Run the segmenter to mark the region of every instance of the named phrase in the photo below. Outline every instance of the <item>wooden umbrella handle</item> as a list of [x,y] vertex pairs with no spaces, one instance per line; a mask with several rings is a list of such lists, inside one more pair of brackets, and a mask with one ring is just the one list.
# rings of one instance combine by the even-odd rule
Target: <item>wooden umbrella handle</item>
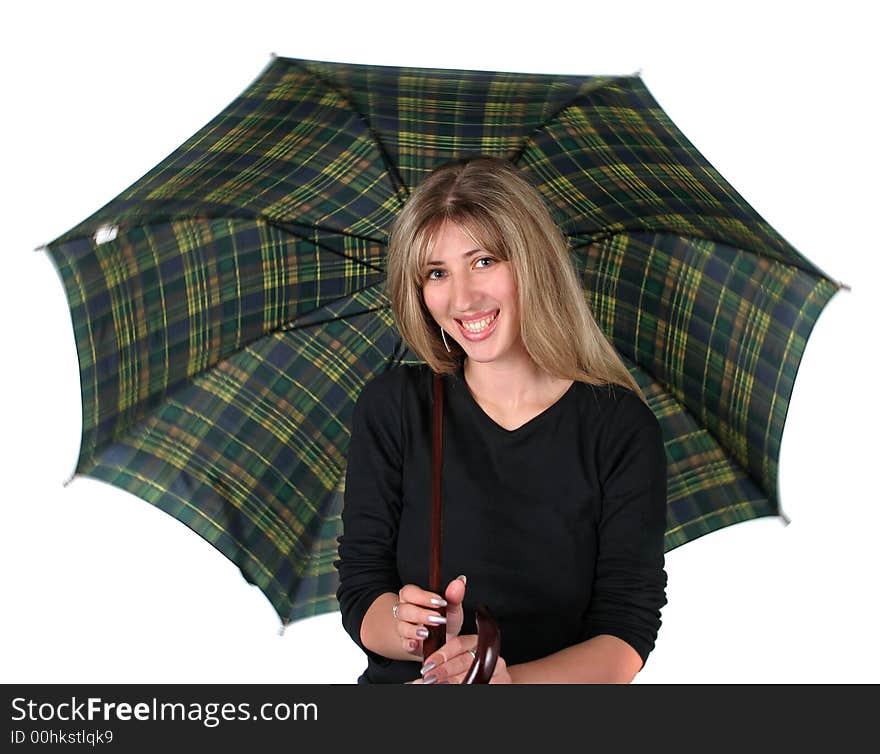
[[[476,618],[478,640],[475,657],[464,679],[461,684],[488,684],[494,672],[500,652],[500,630],[495,619],[491,615],[485,605],[481,604],[476,607]],[[429,635],[423,642],[423,657],[427,658],[445,644],[445,625],[428,627]]]
[[500,652],[500,631],[496,622],[484,605],[480,604],[476,609],[476,618],[478,637],[478,643],[474,660],[462,684],[488,684],[493,674]]

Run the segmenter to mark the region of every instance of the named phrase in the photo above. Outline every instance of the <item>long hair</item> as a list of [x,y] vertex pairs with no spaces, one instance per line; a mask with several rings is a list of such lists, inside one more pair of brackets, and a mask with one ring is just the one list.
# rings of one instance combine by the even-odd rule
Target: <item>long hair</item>
[[454,223],[479,246],[512,265],[518,296],[521,338],[528,354],[539,367],[553,376],[598,385],[619,384],[632,390],[647,404],[644,394],[596,323],[579,282],[565,239],[539,194],[512,163],[504,159],[480,156],[455,160],[439,166],[417,186],[392,225],[388,247],[385,288],[399,332],[412,349],[435,372],[443,374],[455,372],[466,353],[451,337],[449,353],[441,340],[440,328],[424,304],[422,292],[426,264],[433,250],[436,233],[446,220]]

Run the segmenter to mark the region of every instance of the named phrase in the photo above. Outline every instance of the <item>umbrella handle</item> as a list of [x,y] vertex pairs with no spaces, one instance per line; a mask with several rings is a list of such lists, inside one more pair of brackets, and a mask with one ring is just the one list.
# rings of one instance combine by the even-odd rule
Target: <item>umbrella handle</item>
[[[441,593],[441,558],[442,544],[441,477],[443,403],[444,388],[441,374],[434,372],[433,377],[433,396],[432,493],[431,516],[431,538],[429,579],[431,591]],[[487,684],[492,677],[500,651],[500,633],[497,623],[483,604],[476,606],[476,618],[478,641],[475,658],[463,682],[467,684]],[[445,643],[445,625],[428,627],[429,634],[423,643],[423,657],[427,658]],[[445,615],[445,610],[440,609],[441,615]]]
[[[464,679],[461,684],[488,684],[493,674],[500,652],[500,630],[496,621],[482,603],[476,606],[475,617],[477,628],[478,640],[475,657]],[[429,637],[423,641],[423,657],[427,658],[445,644],[445,625],[429,627]]]
[[497,623],[483,604],[476,606],[476,618],[478,641],[475,658],[462,684],[488,684],[493,674],[500,652],[500,632]]

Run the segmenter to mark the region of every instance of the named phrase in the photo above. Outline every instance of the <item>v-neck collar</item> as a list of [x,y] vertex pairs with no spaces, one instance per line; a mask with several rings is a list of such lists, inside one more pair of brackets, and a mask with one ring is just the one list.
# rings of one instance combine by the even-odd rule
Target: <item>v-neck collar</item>
[[457,368],[456,377],[461,386],[461,391],[464,401],[470,406],[472,411],[480,422],[500,434],[511,437],[522,434],[544,422],[559,409],[574,392],[578,381],[574,381],[567,391],[554,402],[540,413],[530,419],[515,429],[507,429],[496,422],[492,417],[488,415],[473,395],[465,379],[462,361]]

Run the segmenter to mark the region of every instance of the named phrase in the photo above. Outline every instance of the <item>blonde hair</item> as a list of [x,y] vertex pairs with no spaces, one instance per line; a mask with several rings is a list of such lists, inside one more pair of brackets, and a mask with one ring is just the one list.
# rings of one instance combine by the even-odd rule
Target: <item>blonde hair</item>
[[445,221],[452,221],[478,245],[503,260],[511,262],[518,293],[521,338],[528,354],[539,367],[553,376],[598,385],[619,384],[632,390],[647,404],[644,394],[596,323],[579,282],[565,239],[539,194],[511,162],[495,157],[471,157],[448,162],[435,169],[414,191],[392,225],[388,249],[385,288],[399,332],[412,349],[435,373],[454,373],[466,353],[454,339],[449,339],[452,350],[448,353],[441,338],[440,329],[424,303],[422,292],[426,264],[433,250],[436,234]]

